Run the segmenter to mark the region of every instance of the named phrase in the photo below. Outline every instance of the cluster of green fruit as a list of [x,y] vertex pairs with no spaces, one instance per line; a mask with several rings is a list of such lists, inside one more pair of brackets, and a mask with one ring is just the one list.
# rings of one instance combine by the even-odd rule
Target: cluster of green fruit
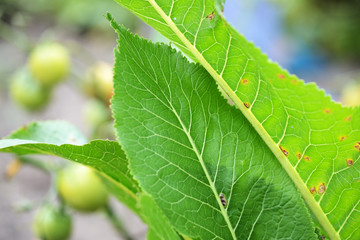
[[[29,111],[34,111],[43,109],[48,103],[51,97],[54,87],[64,79],[69,72],[70,66],[70,56],[68,51],[63,45],[53,42],[38,45],[30,54],[27,65],[15,72],[10,84],[10,94],[13,100],[20,106]],[[111,115],[108,107],[113,93],[112,76],[113,76],[112,67],[110,64],[103,62],[97,62],[87,70],[85,76],[82,80],[82,91],[91,98],[84,107],[84,119],[96,133],[97,138],[112,136],[112,125],[108,124],[111,119]],[[100,137],[99,132],[104,133]]]
[[111,112],[109,108],[111,98],[113,94],[113,70],[111,64],[104,62],[100,61],[97,62],[88,69],[82,85],[83,92],[88,95],[90,99],[84,107],[83,112],[84,120],[93,130],[93,138],[114,138],[113,129],[111,119]]
[[10,93],[15,102],[26,109],[32,111],[42,109],[48,102],[51,96],[52,89],[68,74],[70,66],[70,57],[66,48],[59,43],[49,42],[37,46],[31,53],[28,60],[28,64],[24,67],[18,70],[11,79],[10,88]]
[[64,240],[70,237],[72,229],[72,222],[71,215],[66,210],[65,206],[69,206],[77,211],[90,213],[106,207],[108,203],[108,194],[105,186],[94,170],[84,166],[76,164],[77,165],[71,165],[63,169],[58,173],[57,182],[57,188],[62,204],[59,208],[48,204],[43,205],[37,212],[34,218],[34,230],[36,234],[40,239],[53,240]]

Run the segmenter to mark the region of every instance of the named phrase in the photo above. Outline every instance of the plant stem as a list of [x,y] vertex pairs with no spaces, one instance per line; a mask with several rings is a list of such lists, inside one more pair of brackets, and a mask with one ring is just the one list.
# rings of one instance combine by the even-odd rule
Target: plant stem
[[107,204],[104,209],[104,211],[106,215],[117,231],[124,239],[129,240],[133,240],[133,239],[128,232],[125,227],[124,227],[122,222],[114,212],[114,211],[110,205],[111,204]]

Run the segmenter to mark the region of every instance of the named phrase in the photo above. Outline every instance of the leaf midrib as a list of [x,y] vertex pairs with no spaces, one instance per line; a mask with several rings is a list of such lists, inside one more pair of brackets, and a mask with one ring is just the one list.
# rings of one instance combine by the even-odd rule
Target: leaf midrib
[[177,118],[192,147],[193,150],[199,160],[199,161],[208,181],[211,189],[215,196],[215,197],[220,209],[225,221],[229,228],[229,230],[234,240],[238,239],[236,237],[234,228],[232,226],[228,215],[227,212],[222,204],[222,203],[213,181],[212,181],[209,173],[206,167],[203,159],[202,156],[197,148],[195,143],[194,140],[190,134],[188,129],[185,126],[182,120],[179,115],[176,111],[170,103],[170,105],[174,114]]
[[243,103],[228,85],[224,79],[211,66],[192,43],[185,37],[172,20],[154,0],[148,0],[148,1],[176,35],[193,55],[196,57],[199,62],[209,73],[213,77],[220,87],[228,96],[240,110],[257,132],[276,157],[295,185],[305,201],[330,239],[340,239],[339,233],[336,232],[329,220],[324,213],[319,204],[313,197],[307,188],[300,176],[287,159],[279,147],[279,145],[275,143],[269,134],[253,114],[250,109],[246,108]]

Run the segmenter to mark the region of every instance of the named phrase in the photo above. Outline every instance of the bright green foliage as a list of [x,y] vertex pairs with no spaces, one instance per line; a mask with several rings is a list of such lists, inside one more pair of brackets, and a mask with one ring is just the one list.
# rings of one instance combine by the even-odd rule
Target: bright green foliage
[[[186,59],[166,45],[154,45],[133,36],[124,29],[120,28],[113,22],[113,26],[119,34],[119,47],[116,53],[115,74],[115,94],[112,102],[118,137],[130,161],[130,168],[144,190],[152,195],[159,206],[181,234],[192,237],[228,239],[236,238],[241,239],[267,237],[310,239],[315,237],[310,218],[300,197],[290,179],[265,144],[247,121],[236,108],[229,106],[219,92],[211,77],[201,66],[188,63]],[[225,196],[228,205],[222,206],[220,196],[222,192]]]
[[225,94],[242,112],[280,162],[299,190],[309,207],[331,238],[347,238],[356,239],[360,237],[360,190],[360,169],[358,143],[360,139],[360,108],[344,108],[334,102],[313,84],[305,84],[279,67],[276,63],[272,62],[227,23],[218,7],[219,3],[213,0],[197,1],[184,0],[171,2],[159,0],[142,1],[116,0],[164,35],[190,57],[201,64],[211,75]]
[[[183,236],[206,239],[316,239],[313,225],[320,225],[330,239],[360,239],[360,125],[360,108],[345,108],[335,103],[313,84],[305,84],[273,63],[227,23],[221,13],[223,0],[188,1],[140,0],[116,0],[122,5],[129,9],[164,35],[198,64],[191,63],[168,46],[151,43],[133,36],[112,22],[120,37],[115,66],[115,94],[112,107],[119,141],[125,151],[115,142],[96,140],[82,146],[70,145],[85,143],[82,138],[78,141],[76,132],[62,123],[56,126],[49,123],[34,124],[0,141],[0,150],[21,154],[36,153],[52,154],[91,166],[108,176],[114,184],[110,184],[119,199],[136,212],[150,225],[149,238],[156,238],[159,234],[159,222],[164,221],[164,233],[171,237],[174,232],[169,223]],[[140,192],[147,192],[153,199],[139,200]],[[221,96],[217,88],[222,92],[232,106]],[[155,214],[159,217],[149,223]]]

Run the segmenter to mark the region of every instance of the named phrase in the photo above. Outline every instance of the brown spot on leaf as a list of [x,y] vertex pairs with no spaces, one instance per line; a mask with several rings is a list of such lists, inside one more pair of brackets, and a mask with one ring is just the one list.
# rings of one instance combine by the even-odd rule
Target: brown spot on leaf
[[339,139],[341,141],[343,141],[349,137],[347,136],[340,136]]
[[350,121],[352,118],[352,116],[349,116],[345,118],[344,121]]
[[323,109],[323,112],[326,114],[331,114],[332,113],[331,109],[327,108]]
[[352,158],[351,160],[350,158],[346,160],[346,163],[348,167],[352,166],[354,162]]
[[248,102],[244,102],[244,106],[247,108],[250,108],[250,103]]
[[315,194],[316,193],[316,189],[313,185],[313,187],[309,187],[311,188],[309,189],[311,194]]
[[215,16],[215,11],[213,11],[205,17],[208,18],[206,19],[213,20]]
[[249,80],[247,79],[242,79],[241,82],[241,84],[245,85],[249,83]]
[[300,160],[302,155],[300,154],[302,153],[298,152],[296,154],[297,159]]
[[305,156],[302,158],[306,161],[310,162],[311,160],[309,156]]
[[280,79],[285,79],[285,76],[282,74],[277,74],[277,77]]
[[326,190],[325,183],[321,183],[319,186],[318,192],[319,194],[323,194]]
[[355,143],[354,147],[355,149],[360,151],[360,142],[356,142],[358,143]]
[[289,153],[284,147],[280,146],[281,151],[282,151],[285,156],[288,156]]
[[297,85],[298,83],[299,82],[295,79],[291,80],[291,82],[293,85]]

